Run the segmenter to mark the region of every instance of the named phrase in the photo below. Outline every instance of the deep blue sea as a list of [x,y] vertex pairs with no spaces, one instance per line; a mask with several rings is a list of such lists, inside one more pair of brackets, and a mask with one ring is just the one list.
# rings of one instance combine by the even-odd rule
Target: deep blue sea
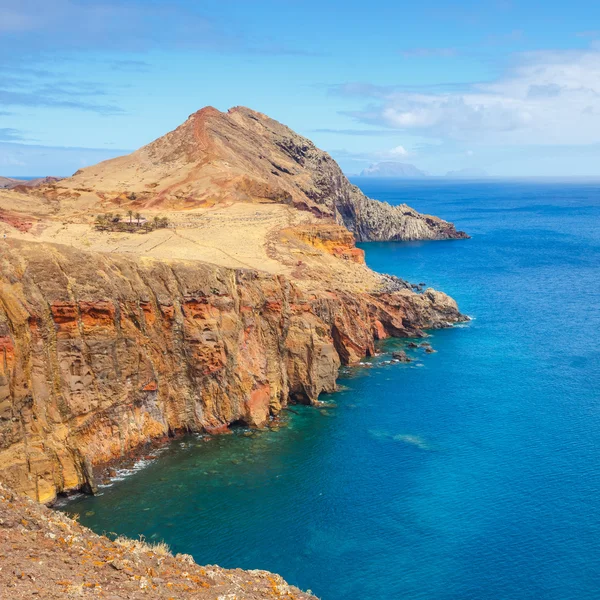
[[[326,600],[598,600],[600,596],[600,183],[393,181],[355,180],[369,196],[395,203],[406,202],[416,209],[451,220],[472,236],[471,241],[363,244],[370,267],[447,291],[474,320],[469,325],[431,333],[435,354],[409,349],[416,361],[408,365],[381,365],[385,355],[372,359],[373,366],[345,370],[341,375],[342,392],[323,398],[332,404],[324,410],[297,406],[282,429],[210,438],[191,437],[175,441],[156,461],[102,490],[98,497],[74,499],[64,509],[81,514],[81,521],[96,530],[164,540],[177,552],[191,553],[200,564],[269,569]],[[383,345],[384,352],[404,345],[403,340]]]

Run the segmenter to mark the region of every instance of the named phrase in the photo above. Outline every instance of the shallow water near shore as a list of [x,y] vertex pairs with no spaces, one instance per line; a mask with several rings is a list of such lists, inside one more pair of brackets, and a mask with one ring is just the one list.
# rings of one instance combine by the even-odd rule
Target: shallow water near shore
[[406,349],[414,363],[388,364],[390,350],[406,347],[406,342],[393,340],[381,345],[382,355],[341,373],[341,392],[322,398],[332,406],[322,408],[292,407],[279,430],[254,432],[238,430],[232,435],[213,437],[191,436],[176,440],[153,461],[101,490],[99,497],[76,497],[62,508],[80,514],[81,522],[98,532],[111,532],[167,542],[175,552],[191,553],[198,563],[273,571],[325,600],[598,600],[600,587],[600,301],[600,183],[387,181],[355,180],[368,195],[449,219],[474,238],[455,242],[363,244],[369,266],[450,293],[474,320],[453,329],[433,332],[429,340],[438,353],[426,354],[423,349]]

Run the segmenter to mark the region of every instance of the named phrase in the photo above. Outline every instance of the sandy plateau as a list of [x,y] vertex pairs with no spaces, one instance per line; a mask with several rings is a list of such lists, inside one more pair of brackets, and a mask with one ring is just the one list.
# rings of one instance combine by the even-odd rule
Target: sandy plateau
[[[11,218],[0,222],[0,235],[7,241],[14,239],[26,242],[60,244],[92,252],[113,253],[164,260],[199,261],[230,268],[252,269],[292,277],[303,287],[331,287],[329,279],[335,281],[335,287],[345,287],[363,291],[376,288],[380,283],[380,279],[362,264],[362,253],[357,250],[352,260],[339,260],[339,254],[354,243],[343,228],[332,224],[328,226],[311,213],[280,204],[231,202],[219,204],[211,208],[195,208],[184,211],[144,210],[142,215],[151,222],[155,216],[168,217],[170,227],[143,233],[132,233],[112,231],[98,231],[94,226],[95,213],[92,208],[84,213],[65,214],[62,210],[55,217],[41,199],[26,197],[22,195],[0,192],[0,205]],[[326,251],[328,247],[316,239],[326,230],[331,235],[339,235],[340,239],[330,244],[331,252],[337,251],[338,256]],[[25,224],[20,229],[15,223]],[[94,205],[97,211],[103,209]],[[121,213],[126,222],[127,216]]]

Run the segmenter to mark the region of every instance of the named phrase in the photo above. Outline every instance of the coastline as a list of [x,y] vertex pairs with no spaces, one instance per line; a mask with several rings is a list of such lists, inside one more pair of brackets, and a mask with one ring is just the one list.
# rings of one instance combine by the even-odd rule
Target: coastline
[[[122,481],[138,472],[155,461],[160,461],[160,454],[173,444],[192,435],[197,440],[207,441],[216,436],[235,435],[230,424],[210,431],[195,432],[187,430],[175,431],[166,436],[149,439],[143,444],[133,449],[125,456],[117,457],[105,463],[94,465],[93,470],[96,492],[91,492],[87,489],[69,490],[60,494],[52,502],[46,503],[49,507],[68,512],[67,508],[71,500],[81,495],[96,495],[104,488],[111,487],[114,482]],[[430,344],[426,341],[431,335],[425,330],[424,336],[411,338],[388,338],[377,343],[375,347],[375,353],[369,356],[365,356],[357,363],[339,367],[347,372],[386,366],[418,368],[425,366],[420,362],[428,356]],[[270,417],[269,421],[260,427],[244,427],[248,432],[257,431],[279,430],[288,426],[285,412],[295,413],[293,403],[282,407],[280,412]],[[410,354],[409,361],[394,358],[395,351],[381,351],[381,344],[394,340],[406,342],[394,350],[421,351],[421,355]],[[318,399],[308,405],[315,409],[326,409],[336,404]],[[451,329],[468,325],[474,318],[463,314],[464,319],[442,329]],[[335,390],[328,393],[333,399],[340,390],[338,373]],[[384,356],[386,358],[377,362],[364,362],[365,357],[373,359]]]
[[[7,448],[0,452],[0,469],[7,483],[43,502],[52,502],[59,492],[95,487],[93,467],[127,455],[150,439],[165,439],[174,432],[219,431],[238,421],[258,428],[289,403],[316,403],[321,392],[335,391],[339,365],[353,364],[374,353],[376,341],[388,337],[423,336],[423,329],[444,327],[466,319],[451,298],[430,288],[419,294],[403,289],[394,292],[354,293],[344,290],[307,293],[285,278],[255,271],[227,269],[206,264],[149,262],[115,255],[101,256],[61,246],[47,246],[47,253],[39,252],[39,245],[11,242],[18,252],[4,253],[8,267],[1,276],[6,280],[4,302],[10,309],[3,339],[15,402],[29,427],[10,431]],[[20,389],[32,389],[38,400],[32,404],[17,394]],[[9,285],[12,279],[20,280],[19,287]]]

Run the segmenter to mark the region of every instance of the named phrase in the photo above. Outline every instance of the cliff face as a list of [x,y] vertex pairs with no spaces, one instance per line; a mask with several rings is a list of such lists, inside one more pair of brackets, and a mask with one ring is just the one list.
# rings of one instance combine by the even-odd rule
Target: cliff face
[[169,262],[81,252],[67,247],[9,241],[0,242],[0,480],[42,502],[52,501],[58,492],[93,486],[92,467],[118,458],[151,439],[164,437],[178,430],[217,431],[239,421],[260,427],[291,399],[313,403],[322,391],[334,391],[339,364],[351,364],[374,351],[374,340],[385,337],[419,335],[424,327],[443,327],[462,319],[453,300],[433,289],[419,295],[406,290],[390,293],[306,292],[280,276],[248,270],[235,270],[199,263]]
[[335,161],[311,142],[280,123],[262,114],[243,107],[236,107],[224,114],[210,106],[190,116],[180,127],[131,154],[104,162],[80,171],[71,178],[57,183],[52,193],[59,197],[68,195],[67,190],[78,196],[112,202],[114,206],[129,206],[135,209],[169,209],[192,208],[236,201],[284,203],[344,226],[354,233],[358,241],[379,240],[450,239],[467,237],[464,232],[457,231],[453,225],[436,217],[421,214],[405,205],[398,207],[367,198],[359,189],[348,181]]
[[469,237],[466,233],[457,230],[453,224],[434,216],[421,214],[405,204],[395,206],[368,198],[353,186],[354,189],[348,201],[338,205],[338,221],[352,231],[358,241],[399,241],[432,240],[465,239]]
[[215,566],[202,567],[195,564],[191,556],[179,554],[173,556],[167,547],[162,544],[153,545],[140,541],[118,538],[114,541],[95,534],[66,516],[19,496],[0,484],[0,556],[2,560],[0,571],[0,586],[3,598],[14,600],[30,600],[35,597],[50,600],[87,596],[125,600],[192,598],[200,600],[232,600],[243,598],[247,600],[285,599],[292,600],[316,600],[314,596],[289,585],[278,575],[258,570],[223,569]]

